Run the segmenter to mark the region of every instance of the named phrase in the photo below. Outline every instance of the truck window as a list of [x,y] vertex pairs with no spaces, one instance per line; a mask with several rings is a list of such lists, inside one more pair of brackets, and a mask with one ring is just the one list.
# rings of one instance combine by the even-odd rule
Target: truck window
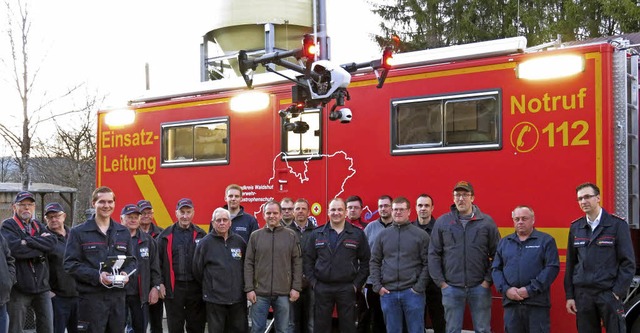
[[470,150],[492,150],[499,149],[501,144],[500,137],[500,91],[488,91],[486,92],[470,93],[442,96],[425,97],[397,100],[391,101],[392,125],[391,131],[392,139],[392,154],[407,154]]
[[[318,108],[313,110],[306,110],[298,116],[282,120],[282,146],[283,158],[293,159],[300,158],[308,158],[314,155],[319,155],[321,151],[321,114]],[[296,130],[288,131],[283,127],[287,121],[291,124],[298,122],[308,125],[308,129],[302,133],[296,133]]]
[[227,117],[220,119],[202,120],[193,122],[171,123],[162,125],[162,166],[178,166],[212,164],[228,164],[229,159],[228,154],[229,149],[228,144],[229,140],[228,135],[229,121]]

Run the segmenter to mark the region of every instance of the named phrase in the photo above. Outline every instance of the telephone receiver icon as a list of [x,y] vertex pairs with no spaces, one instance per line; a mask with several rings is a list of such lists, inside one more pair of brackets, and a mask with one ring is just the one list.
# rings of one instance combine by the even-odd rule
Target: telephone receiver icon
[[525,145],[523,139],[524,135],[529,132],[531,131],[531,126],[527,125],[526,125],[524,126],[523,126],[518,136],[517,141],[517,148],[523,147]]

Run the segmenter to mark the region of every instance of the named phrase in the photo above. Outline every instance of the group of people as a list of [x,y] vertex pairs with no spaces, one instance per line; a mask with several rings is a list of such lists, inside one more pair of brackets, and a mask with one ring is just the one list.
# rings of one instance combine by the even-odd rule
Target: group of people
[[[262,207],[263,227],[241,206],[242,188],[234,183],[225,189],[225,205],[213,211],[208,232],[194,224],[195,208],[191,199],[183,198],[176,203],[176,222],[163,230],[153,223],[153,206],[145,200],[123,206],[118,223],[112,217],[115,207],[115,195],[109,187],[98,187],[91,196],[96,215],[70,230],[64,223],[66,215],[60,203],[51,202],[44,208],[46,225],[35,219],[35,198],[31,192],[18,192],[13,204],[14,215],[3,222],[0,232],[0,332],[21,333],[28,307],[35,309],[37,333],[89,332],[144,333],[149,325],[152,333],[162,333],[162,314],[166,308],[168,332],[175,333],[232,332],[249,332],[249,318],[252,332],[265,332],[271,308],[276,332],[331,332],[335,307],[340,332],[423,333],[427,321],[436,333],[461,332],[465,308],[468,304],[475,332],[491,332],[491,284],[503,297],[505,332],[550,332],[550,288],[559,271],[559,256],[554,238],[534,228],[535,216],[532,207],[521,205],[511,211],[515,231],[502,238],[493,219],[474,204],[475,192],[471,183],[462,180],[454,185],[451,209],[436,220],[432,215],[435,200],[426,193],[415,199],[416,220],[410,221],[411,203],[406,197],[378,197],[378,219],[365,224],[361,217],[363,206],[361,197],[335,198],[328,203],[328,221],[320,226],[310,214],[310,203],[303,198],[266,202]],[[625,332],[623,299],[635,272],[635,260],[627,222],[601,209],[599,187],[588,182],[576,188],[578,203],[585,215],[570,224],[565,276],[566,310],[576,316],[578,332],[600,332],[602,324],[608,332]]]

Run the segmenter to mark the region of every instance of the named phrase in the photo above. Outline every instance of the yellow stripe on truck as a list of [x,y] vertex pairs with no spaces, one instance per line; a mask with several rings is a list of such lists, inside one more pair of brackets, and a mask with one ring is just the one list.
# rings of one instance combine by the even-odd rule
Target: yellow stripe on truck
[[173,219],[166,207],[156,187],[151,179],[150,175],[134,175],[134,178],[140,191],[143,195],[144,199],[150,201],[153,208],[155,220],[158,226],[165,228],[173,223]]

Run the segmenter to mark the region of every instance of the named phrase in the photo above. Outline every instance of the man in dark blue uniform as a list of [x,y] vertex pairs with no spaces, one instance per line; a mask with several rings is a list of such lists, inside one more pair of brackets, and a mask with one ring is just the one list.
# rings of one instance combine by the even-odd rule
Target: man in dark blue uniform
[[315,296],[314,330],[318,332],[331,332],[331,319],[334,306],[337,305],[340,333],[356,332],[355,313],[356,294],[361,290],[369,273],[370,250],[364,232],[346,221],[346,204],[341,198],[334,198],[329,205],[329,222],[315,230],[306,242],[303,264],[304,274],[313,288]]
[[[92,193],[92,202],[95,209],[94,217],[71,229],[67,243],[64,260],[64,269],[75,278],[80,296],[78,318],[78,331],[92,333],[122,333],[125,328],[125,291],[120,284],[113,281],[122,281],[125,285],[129,280],[129,276],[136,268],[136,261],[130,245],[131,239],[129,231],[123,226],[111,219],[115,206],[115,195],[109,187],[99,187]],[[110,257],[125,255],[127,259],[119,270],[120,277],[115,277],[113,269],[105,270],[102,265]]]
[[555,241],[550,235],[534,229],[535,218],[533,210],[527,206],[517,206],[512,213],[512,218],[514,222],[515,232],[501,239],[498,246],[492,265],[492,276],[496,289],[503,295],[504,321],[505,332],[514,333],[548,333],[550,329],[550,288],[559,271],[559,260],[557,248]]
[[[226,209],[230,212],[232,221],[231,231],[241,236],[248,243],[251,233],[259,229],[259,226],[256,219],[253,215],[244,212],[244,208],[241,204],[242,200],[242,189],[239,185],[231,184],[225,190],[225,199],[226,205],[222,207]],[[209,232],[213,231],[213,225],[210,225]]]
[[573,222],[570,228],[567,247],[565,280],[566,308],[569,313],[576,315],[577,326],[579,333],[601,333],[601,320],[608,333],[626,332],[623,304],[621,300],[625,297],[635,272],[635,258],[628,225],[624,220],[605,211],[600,205],[600,189],[593,183],[583,183],[576,188],[578,205],[586,215]]
[[69,233],[69,229],[65,224],[66,215],[61,205],[55,201],[45,206],[45,217],[47,224],[47,230],[55,237],[56,241],[54,250],[49,253],[48,257],[50,268],[50,284],[53,295],[52,300],[54,319],[53,318],[54,329],[54,333],[65,333],[65,329],[68,333],[77,333],[78,320],[77,317],[79,296],[75,279],[64,270],[63,264],[65,249]]
[[148,318],[148,308],[149,304],[155,304],[158,300],[161,277],[158,256],[158,252],[156,244],[152,237],[146,233],[139,230],[140,224],[140,214],[137,205],[129,204],[123,207],[121,214],[121,223],[127,227],[130,232],[132,251],[135,255],[137,260],[137,269],[136,273],[125,288],[126,292],[126,296],[127,310],[130,315],[132,328],[134,333],[146,333]]
[[54,249],[56,240],[41,223],[35,220],[35,199],[32,193],[24,191],[17,194],[13,204],[14,213],[12,218],[5,220],[2,224],[1,233],[7,241],[12,255],[15,259],[17,283],[12,289],[8,307],[10,333],[22,333],[28,308],[32,306],[36,316],[36,333],[53,333],[53,311],[49,293],[50,289],[49,282],[49,265],[46,255]]
[[[139,200],[137,205],[141,215],[140,218],[140,230],[147,233],[155,240],[163,230],[162,228],[157,226],[154,220],[154,211],[151,203],[147,200]],[[164,303],[162,298],[165,293],[165,287],[162,283],[157,287],[159,297],[157,302],[154,304],[149,304],[148,309],[149,314],[148,319],[151,333],[163,333],[163,329],[162,325],[164,312]]]

